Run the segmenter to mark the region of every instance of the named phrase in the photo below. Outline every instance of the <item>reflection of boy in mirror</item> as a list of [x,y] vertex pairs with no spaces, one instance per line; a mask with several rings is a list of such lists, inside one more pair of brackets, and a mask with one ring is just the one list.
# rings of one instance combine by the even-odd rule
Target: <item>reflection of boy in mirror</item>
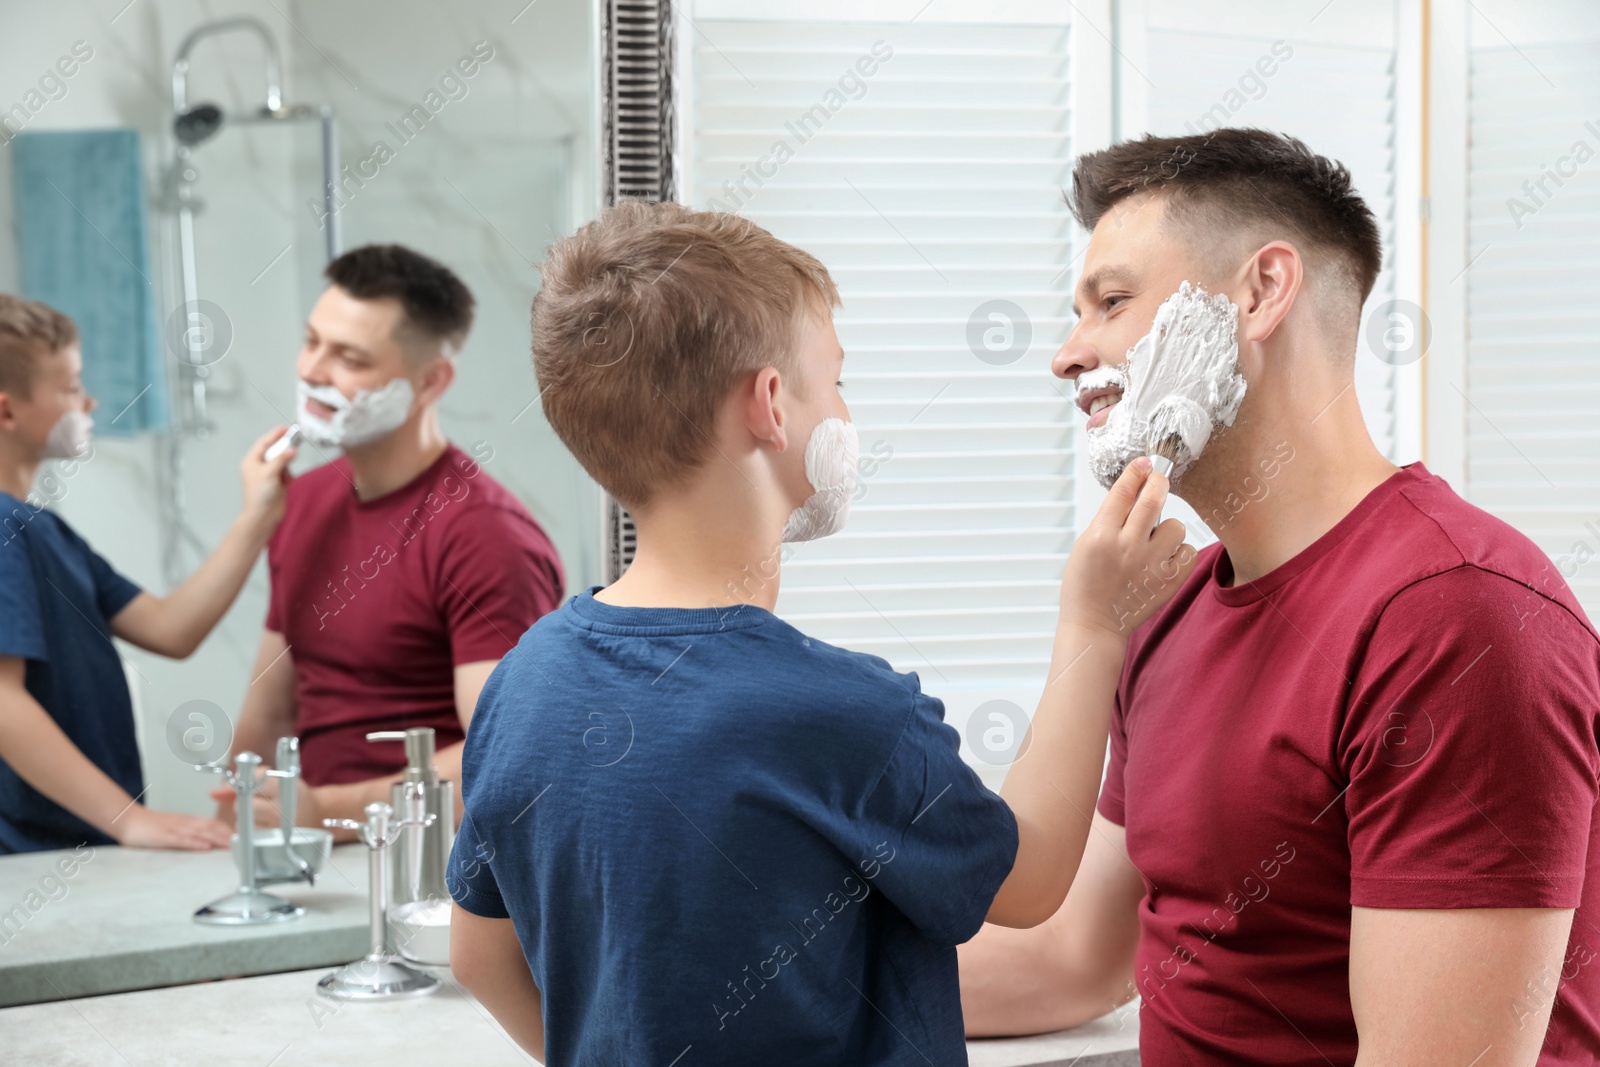
[[[483,682],[530,625],[558,604],[565,578],[554,547],[523,505],[442,433],[436,406],[455,378],[455,359],[472,325],[474,298],[448,268],[403,246],[387,245],[350,250],[326,268],[331,284],[312,309],[297,364],[300,427],[312,452],[331,461],[296,478],[289,486],[286,518],[267,548],[271,590],[266,624],[230,752],[271,752],[279,735],[299,735],[303,771],[297,815],[303,825],[320,826],[323,818],[361,819],[367,803],[386,802],[406,763],[399,742],[368,743],[366,733],[427,726],[436,730],[436,766],[444,779],[459,780],[461,742]],[[265,779],[256,817],[276,824],[275,779]],[[218,790],[221,816],[232,819],[232,791]]]
[[185,582],[164,598],[149,594],[115,571],[63,519],[29,499],[42,461],[50,457],[89,462],[94,401],[83,388],[78,334],[70,318],[42,304],[0,294],[0,854],[72,847],[82,843],[189,849],[227,846],[229,829],[214,819],[151,810],[138,802],[144,792],[130,697],[112,634],[151,652],[182,659],[191,654],[230,606],[284,511],[284,470],[294,453],[267,462],[262,456],[281,428],[254,442],[241,465],[244,507],[210,558]]

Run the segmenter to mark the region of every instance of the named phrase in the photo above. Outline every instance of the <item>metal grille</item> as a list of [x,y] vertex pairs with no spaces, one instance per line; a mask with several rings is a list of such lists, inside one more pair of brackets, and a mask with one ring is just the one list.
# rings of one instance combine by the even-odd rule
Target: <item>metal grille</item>
[[[606,0],[602,30],[603,154],[605,207],[632,197],[655,201],[674,199],[674,148],[673,37],[670,5],[659,0]],[[631,517],[609,494],[603,498],[603,547],[604,582],[616,581],[633,560],[637,534]]]

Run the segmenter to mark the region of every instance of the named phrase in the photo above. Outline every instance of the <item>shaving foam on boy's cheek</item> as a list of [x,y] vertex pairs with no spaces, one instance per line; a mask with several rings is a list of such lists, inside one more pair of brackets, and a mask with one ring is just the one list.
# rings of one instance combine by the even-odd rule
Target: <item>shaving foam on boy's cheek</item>
[[836,418],[826,418],[814,428],[807,443],[804,457],[807,477],[815,492],[789,515],[782,537],[783,542],[807,541],[830,535],[843,527],[857,483],[859,455],[859,439],[855,424]]
[[1170,477],[1177,479],[1194,463],[1216,429],[1232,425],[1247,388],[1238,372],[1237,309],[1222,293],[1212,296],[1187,281],[1158,309],[1151,330],[1130,349],[1125,374],[1127,385],[1122,400],[1109,411],[1106,424],[1088,431],[1091,472],[1108,489],[1135,457],[1150,453],[1162,441],[1177,438],[1181,447]]

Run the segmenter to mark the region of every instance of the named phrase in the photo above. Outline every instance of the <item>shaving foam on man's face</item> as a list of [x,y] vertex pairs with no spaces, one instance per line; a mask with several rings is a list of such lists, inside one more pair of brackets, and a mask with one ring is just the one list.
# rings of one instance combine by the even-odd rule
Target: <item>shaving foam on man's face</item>
[[[359,390],[348,399],[333,385],[312,385],[301,379],[298,383],[298,422],[307,439],[318,445],[346,449],[370,443],[398,429],[409,416],[414,396],[411,381],[400,375],[380,388]],[[333,415],[325,417],[316,413],[309,405],[313,401],[332,409]]]
[[1244,398],[1245,382],[1238,372],[1237,309],[1223,294],[1212,296],[1187,281],[1158,308],[1150,331],[1128,350],[1125,366],[1107,365],[1079,374],[1076,385],[1079,399],[1100,393],[1086,406],[1091,415],[1087,430],[1091,473],[1108,489],[1134,458],[1151,453],[1163,440],[1177,439],[1179,447],[1171,478],[1176,482],[1198,457],[1214,430],[1231,425]]

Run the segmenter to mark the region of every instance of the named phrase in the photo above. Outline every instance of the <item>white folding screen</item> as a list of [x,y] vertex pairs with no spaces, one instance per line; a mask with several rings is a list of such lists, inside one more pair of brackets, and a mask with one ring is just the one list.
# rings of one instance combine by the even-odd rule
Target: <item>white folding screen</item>
[[1440,383],[1457,391],[1463,423],[1466,496],[1537,541],[1578,596],[1591,618],[1600,616],[1600,290],[1600,13],[1592,4],[1567,1],[1530,10],[1524,5],[1482,0],[1468,21],[1467,194],[1467,258],[1459,283],[1466,285],[1467,341],[1464,384]]
[[1069,31],[1065,15],[1000,19],[993,3],[942,4],[936,18],[873,21],[859,4],[849,20],[792,5],[761,18],[755,5],[710,5],[701,0],[687,29],[685,188],[694,207],[737,210],[823,259],[840,287],[843,303],[835,322],[846,353],[844,395],[862,437],[862,484],[846,531],[786,554],[779,614],[829,642],[883,656],[959,708],[1002,696],[1030,708],[1047,670],[1062,568],[1075,531],[1071,392],[1048,373],[1049,358],[1068,332],[1074,234],[1063,196],[1071,165]]
[[[1201,133],[1223,126],[1258,127],[1294,136],[1317,152],[1346,164],[1357,188],[1378,219],[1385,251],[1384,267],[1362,312],[1355,354],[1355,390],[1375,445],[1393,461],[1406,464],[1420,454],[1419,371],[1410,352],[1372,344],[1398,321],[1388,318],[1392,300],[1417,296],[1413,286],[1398,286],[1396,264],[1414,261],[1418,249],[1414,207],[1397,202],[1402,170],[1408,164],[1396,147],[1404,114],[1399,102],[1399,13],[1393,0],[1352,0],[1326,14],[1275,4],[1132,2],[1122,5],[1123,132],[1172,136]],[[1201,547],[1217,539],[1180,500],[1169,511],[1189,524],[1191,542]]]

